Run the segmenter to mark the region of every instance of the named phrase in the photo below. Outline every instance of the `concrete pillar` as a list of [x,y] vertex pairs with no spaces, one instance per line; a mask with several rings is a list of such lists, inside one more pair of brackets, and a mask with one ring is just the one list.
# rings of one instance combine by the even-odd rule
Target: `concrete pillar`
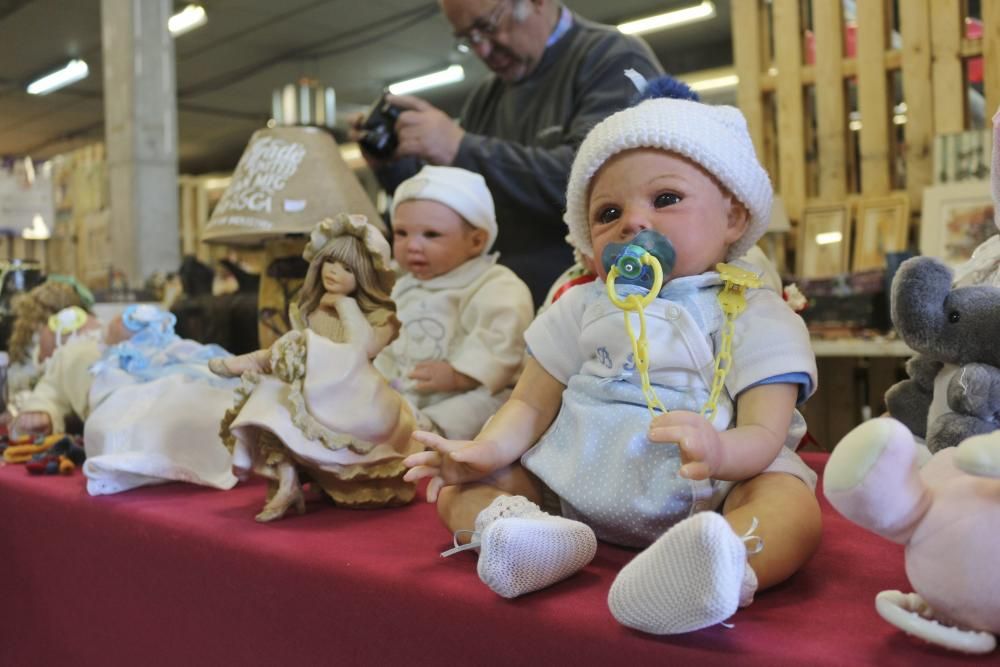
[[130,286],[138,286],[155,271],[175,271],[180,263],[177,138],[177,115],[174,46],[167,27],[173,4],[170,0],[101,0],[101,13],[104,72],[104,105],[111,208],[111,237],[114,268],[124,271]]

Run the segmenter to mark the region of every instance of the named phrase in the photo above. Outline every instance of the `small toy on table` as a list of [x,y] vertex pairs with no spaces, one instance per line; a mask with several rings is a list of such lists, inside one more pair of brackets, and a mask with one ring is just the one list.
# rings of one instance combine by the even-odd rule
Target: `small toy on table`
[[831,504],[848,519],[877,534],[905,546],[905,570],[914,592],[884,591],[876,595],[876,610],[886,621],[929,642],[967,653],[992,653],[1000,630],[1000,570],[995,565],[1000,541],[1000,430],[966,439],[957,446],[939,450],[920,468],[918,448],[912,433],[900,421],[880,417],[861,424],[845,436],[835,448],[824,470],[824,491]]

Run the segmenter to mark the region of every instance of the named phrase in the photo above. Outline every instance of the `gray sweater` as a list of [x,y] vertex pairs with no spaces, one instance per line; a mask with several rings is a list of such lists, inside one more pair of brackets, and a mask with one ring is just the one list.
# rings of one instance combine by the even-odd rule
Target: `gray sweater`
[[[604,117],[627,106],[637,92],[623,71],[631,67],[648,79],[663,72],[648,46],[642,40],[622,34],[615,29],[574,16],[572,27],[556,43],[548,47],[534,72],[520,81],[509,85],[492,74],[478,85],[466,102],[460,119],[466,131],[453,165],[483,174],[495,201],[500,232],[494,249],[500,252],[500,261],[516,272],[530,287],[537,306],[554,280],[572,261],[571,251],[565,240],[567,229],[561,218],[565,207],[565,192],[574,154],[589,130]],[[416,172],[412,162],[404,172],[394,170],[391,186]]]

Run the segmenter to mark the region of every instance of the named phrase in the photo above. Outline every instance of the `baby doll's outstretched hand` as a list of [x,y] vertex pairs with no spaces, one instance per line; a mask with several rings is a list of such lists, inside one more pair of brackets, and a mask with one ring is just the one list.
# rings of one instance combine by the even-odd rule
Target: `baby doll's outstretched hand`
[[48,435],[52,430],[52,420],[48,413],[41,411],[29,411],[21,413],[15,420],[12,429],[16,434]]
[[431,432],[415,431],[412,437],[428,447],[428,451],[411,455],[404,459],[403,464],[409,469],[403,477],[404,481],[412,482],[431,476],[426,493],[428,502],[435,502],[441,488],[445,486],[480,480],[496,470],[494,448],[491,443],[455,440],[449,440]]
[[720,466],[722,455],[722,448],[719,434],[708,420],[698,413],[686,411],[672,411],[657,416],[651,422],[648,436],[652,442],[675,443],[680,447],[682,465],[678,475],[693,480],[702,480],[713,476]]
[[416,382],[416,390],[421,393],[465,391],[475,388],[479,383],[471,377],[459,372],[449,362],[438,360],[418,362],[408,377]]

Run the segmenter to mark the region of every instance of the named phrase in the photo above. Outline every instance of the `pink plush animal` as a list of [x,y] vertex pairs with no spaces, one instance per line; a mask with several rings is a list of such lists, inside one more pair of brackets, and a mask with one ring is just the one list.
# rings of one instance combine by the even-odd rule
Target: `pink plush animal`
[[915,593],[883,590],[876,598],[876,608],[884,619],[909,633],[945,647],[970,653],[993,652],[1000,629],[1000,569],[996,565],[1000,547],[1000,431],[968,438],[957,447],[939,451],[922,466],[918,465],[920,449],[909,430],[895,419],[878,418],[856,427],[837,445],[824,470],[824,490],[831,504],[848,519],[886,538],[905,545],[905,569]]

